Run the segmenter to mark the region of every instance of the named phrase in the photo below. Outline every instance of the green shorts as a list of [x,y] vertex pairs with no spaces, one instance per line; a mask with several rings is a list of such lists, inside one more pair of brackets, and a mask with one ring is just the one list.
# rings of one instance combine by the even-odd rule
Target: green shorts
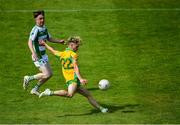
[[77,86],[80,87],[81,85],[80,80],[77,78],[73,79],[75,80],[69,80],[67,83],[66,81],[66,86],[67,88],[70,84],[74,83],[77,83]]

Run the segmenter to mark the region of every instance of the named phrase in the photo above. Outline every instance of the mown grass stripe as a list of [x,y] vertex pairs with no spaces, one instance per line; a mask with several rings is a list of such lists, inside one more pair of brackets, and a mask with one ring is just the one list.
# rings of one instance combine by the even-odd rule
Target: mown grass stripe
[[[180,11],[180,8],[112,8],[108,9],[45,9],[46,12],[80,12],[78,11],[85,12],[101,12],[116,11]],[[13,13],[17,13],[15,12],[21,13],[32,12],[36,10],[21,10],[15,9],[17,10],[0,10],[0,12]]]

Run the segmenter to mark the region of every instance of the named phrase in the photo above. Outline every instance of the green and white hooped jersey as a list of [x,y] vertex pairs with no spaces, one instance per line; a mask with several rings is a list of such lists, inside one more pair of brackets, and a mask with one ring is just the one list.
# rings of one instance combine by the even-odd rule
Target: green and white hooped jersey
[[35,51],[38,56],[39,59],[41,59],[44,54],[45,56],[46,51],[45,46],[39,45],[39,40],[49,40],[47,39],[51,38],[51,36],[48,32],[47,28],[45,26],[41,27],[40,27],[36,25],[32,28],[30,35],[29,40],[32,40],[33,44],[33,47]]

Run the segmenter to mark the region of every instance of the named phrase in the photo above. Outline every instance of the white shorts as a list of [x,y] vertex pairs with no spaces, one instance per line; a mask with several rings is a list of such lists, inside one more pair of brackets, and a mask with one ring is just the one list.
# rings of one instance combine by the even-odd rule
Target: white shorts
[[34,60],[32,57],[33,62],[34,61],[34,64],[35,66],[39,68],[39,67],[44,66],[46,65],[48,61],[48,57],[46,53],[45,55],[42,55],[42,58],[37,61],[35,61]]

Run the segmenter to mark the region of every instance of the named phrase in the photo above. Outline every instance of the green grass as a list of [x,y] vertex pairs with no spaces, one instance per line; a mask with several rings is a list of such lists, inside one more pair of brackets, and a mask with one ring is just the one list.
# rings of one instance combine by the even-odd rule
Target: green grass
[[[179,86],[180,80],[180,45],[179,41],[180,16],[178,10],[154,10],[150,11],[146,10],[139,10],[99,11],[58,12],[46,12],[46,24],[52,36],[56,38],[66,38],[71,35],[80,35],[84,41],[83,45],[79,51],[79,62],[81,70],[83,76],[89,80],[87,87],[94,97],[103,105],[109,108],[110,113],[102,114],[89,105],[86,99],[77,94],[71,99],[56,97],[49,97],[40,99],[29,94],[30,90],[36,82],[32,83],[27,91],[22,90],[22,79],[24,75],[37,73],[38,71],[31,62],[30,52],[27,45],[29,33],[34,24],[31,12],[3,12],[7,10],[19,10],[54,9],[58,10],[71,9],[106,9],[110,8],[114,9],[127,8],[133,9],[143,8],[174,9],[179,7],[180,2],[177,0],[146,0],[148,1],[140,0],[137,1],[133,0],[128,1],[124,0],[73,0],[50,0],[35,1],[31,0],[0,0],[0,32],[1,36],[0,43],[0,54],[1,58],[0,69],[0,84],[1,88],[0,95],[0,124],[22,124],[31,123],[35,124],[46,123],[56,124],[65,123],[84,124],[88,123],[97,124],[121,124],[150,123],[148,124],[168,123],[175,124],[180,123],[180,90]],[[50,61],[54,75],[41,89],[42,91],[46,88],[50,88],[54,90],[63,88],[64,84],[64,80],[62,76],[60,65],[57,59],[48,52]],[[111,83],[111,87],[106,91],[100,91],[97,87],[98,81],[104,78],[108,79]],[[59,50],[63,50],[65,46],[50,43],[50,45]]]

